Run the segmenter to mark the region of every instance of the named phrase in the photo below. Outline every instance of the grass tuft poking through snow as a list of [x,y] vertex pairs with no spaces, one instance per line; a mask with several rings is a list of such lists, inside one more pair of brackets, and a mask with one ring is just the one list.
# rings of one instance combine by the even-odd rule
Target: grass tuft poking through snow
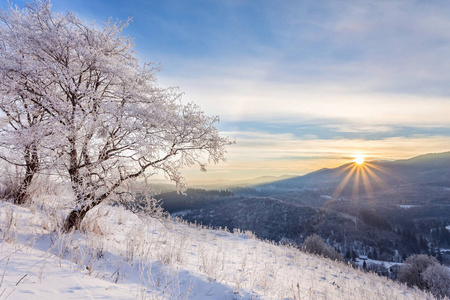
[[251,232],[215,230],[177,220],[138,216],[120,207],[101,205],[90,212],[83,224],[84,231],[64,234],[59,230],[65,212],[51,196],[32,202],[29,207],[18,207],[6,202],[0,202],[0,299],[164,299],[387,299],[434,299],[431,295],[373,274],[365,273],[343,263],[304,253],[292,247],[276,245],[270,242],[258,240]]

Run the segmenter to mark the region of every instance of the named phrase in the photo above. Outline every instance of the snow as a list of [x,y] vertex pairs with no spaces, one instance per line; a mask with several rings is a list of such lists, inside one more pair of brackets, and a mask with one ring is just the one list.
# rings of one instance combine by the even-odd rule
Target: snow
[[2,271],[6,274],[2,286],[5,290],[0,292],[7,298],[9,294],[12,299],[30,299],[30,297],[44,299],[78,299],[82,298],[93,299],[132,299],[135,297],[130,296],[130,290],[128,286],[115,284],[98,278],[92,277],[83,272],[76,271],[75,265],[65,260],[60,262],[54,255],[27,246],[18,248],[6,243],[2,243],[0,250],[2,257]]
[[387,299],[433,299],[429,295],[384,278],[355,269],[347,265],[301,252],[296,249],[259,240],[250,233],[237,230],[233,233],[223,230],[219,231],[167,219],[141,218],[121,208],[102,205],[88,216],[84,233],[77,232],[66,234],[51,230],[61,221],[58,214],[52,209],[42,209],[45,205],[31,205],[28,209],[0,201],[0,299],[195,299]]
[[398,205],[398,207],[402,208],[407,209],[419,206],[417,205]]
[[372,264],[381,264],[389,270],[391,266],[398,265],[400,266],[404,264],[402,263],[396,262],[392,262],[375,260],[367,258],[363,258],[361,255],[360,258],[356,258],[356,261],[359,266],[362,267],[364,262],[365,261],[367,265]]

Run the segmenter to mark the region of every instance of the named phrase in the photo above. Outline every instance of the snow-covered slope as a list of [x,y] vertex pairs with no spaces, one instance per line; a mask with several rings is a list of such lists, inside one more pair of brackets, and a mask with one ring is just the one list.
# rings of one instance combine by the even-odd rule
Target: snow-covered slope
[[56,230],[62,216],[59,212],[43,203],[33,204],[28,208],[19,207],[0,201],[0,299],[205,299],[428,299],[433,299],[432,296],[378,276],[362,272],[344,264],[309,255],[292,248],[279,246],[255,239],[250,232],[240,232],[230,233],[224,230],[213,230],[170,220],[149,218],[143,219],[119,207],[101,206],[88,216],[85,233],[63,234]]

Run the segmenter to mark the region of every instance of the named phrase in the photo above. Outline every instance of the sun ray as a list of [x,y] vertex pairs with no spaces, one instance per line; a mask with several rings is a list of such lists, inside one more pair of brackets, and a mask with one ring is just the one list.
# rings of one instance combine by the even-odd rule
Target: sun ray
[[336,177],[340,176],[340,175],[348,170],[348,169],[356,167],[355,166],[355,164],[353,163],[351,163],[349,164],[345,167],[340,170],[339,170],[335,176]]
[[332,196],[333,199],[338,198],[342,191],[344,189],[352,175],[355,172],[356,168],[356,164],[351,165],[351,169],[344,179],[341,182],[334,192]]
[[355,177],[353,181],[352,198],[354,200],[358,200],[359,196],[359,182],[361,170],[361,168],[360,164],[356,162],[356,172]]
[[374,169],[380,171],[384,173],[388,173],[386,169],[378,165],[374,164],[370,162],[365,162],[365,164],[364,165],[372,169]]
[[362,179],[365,189],[367,196],[369,199],[373,199],[373,188],[368,175],[370,170],[366,167],[368,166],[362,165],[361,168]]
[[359,201],[361,197],[365,197],[367,199],[374,199],[375,185],[379,188],[384,188],[388,185],[379,177],[377,173],[387,173],[387,170],[376,164],[359,159],[357,158],[360,157],[365,158],[365,155],[359,154],[352,163],[344,166],[333,175],[338,177],[345,173],[345,176],[335,189],[332,195],[332,201],[337,199],[341,195],[348,184],[352,184],[350,191],[349,189],[351,199]]
[[386,183],[370,168],[375,169],[382,171],[381,170],[380,168],[374,168],[374,166],[372,163],[371,165],[367,164],[364,167],[369,176],[374,179],[375,183],[381,188],[383,188],[383,189],[387,187]]

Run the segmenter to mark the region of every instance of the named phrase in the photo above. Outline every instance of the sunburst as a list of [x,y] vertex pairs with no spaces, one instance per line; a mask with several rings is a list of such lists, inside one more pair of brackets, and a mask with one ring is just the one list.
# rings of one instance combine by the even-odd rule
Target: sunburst
[[362,154],[354,155],[353,163],[350,163],[339,171],[338,175],[345,175],[334,191],[332,195],[333,200],[339,199],[340,195],[347,186],[352,184],[351,189],[351,198],[358,201],[361,195],[360,191],[364,190],[365,194],[369,199],[373,199],[374,189],[374,185],[383,188],[387,186],[374,171],[385,172],[381,167],[373,163],[366,161],[366,156]]

